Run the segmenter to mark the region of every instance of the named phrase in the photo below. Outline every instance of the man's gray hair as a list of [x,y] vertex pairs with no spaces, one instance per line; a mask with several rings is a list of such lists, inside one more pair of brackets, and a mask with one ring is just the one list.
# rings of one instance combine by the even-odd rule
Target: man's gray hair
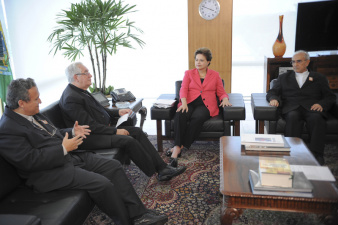
[[30,89],[37,86],[36,85],[36,84],[32,78],[26,78],[28,79],[19,78],[21,79],[12,80],[7,89],[6,103],[9,108],[13,110],[18,108],[19,106],[18,102],[21,100],[26,102],[30,101],[30,97],[28,91]]
[[299,50],[295,52],[294,55],[301,53],[303,53],[305,58],[305,60],[310,60],[310,56],[309,56],[308,52],[307,52],[303,50]]
[[75,62],[71,64],[66,68],[65,73],[69,83],[72,83],[74,80],[74,75],[80,73],[81,73],[81,71],[79,67],[77,66],[82,65],[84,65],[80,62]]

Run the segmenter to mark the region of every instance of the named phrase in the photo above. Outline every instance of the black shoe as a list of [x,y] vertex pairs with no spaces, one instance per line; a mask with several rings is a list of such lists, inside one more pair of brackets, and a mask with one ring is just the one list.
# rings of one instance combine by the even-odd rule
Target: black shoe
[[162,214],[163,215],[157,215],[151,212],[148,212],[144,214],[139,218],[134,220],[134,225],[164,225],[167,221],[168,223],[168,218],[167,216]]
[[[166,151],[166,156],[171,157],[172,154],[171,149],[170,149]],[[181,151],[178,155],[178,157],[182,157],[181,156],[182,149]]]
[[170,158],[169,163],[169,165],[176,168],[178,165],[178,159],[176,158]]
[[154,209],[147,209],[147,212],[151,214],[159,216],[160,215],[162,215],[161,212],[159,212]]
[[158,176],[158,180],[161,181],[167,181],[173,178],[174,177],[179,175],[183,173],[186,169],[186,167],[184,166],[180,166],[182,167],[175,168],[169,165],[168,164],[165,168],[160,171],[159,170]]
[[169,150],[166,151],[166,156],[171,157],[172,153],[170,148]]

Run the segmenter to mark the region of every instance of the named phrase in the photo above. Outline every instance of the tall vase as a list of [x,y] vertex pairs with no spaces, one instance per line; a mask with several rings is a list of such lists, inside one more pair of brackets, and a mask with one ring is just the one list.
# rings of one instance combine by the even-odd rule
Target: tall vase
[[284,41],[282,28],[283,24],[283,15],[280,15],[279,18],[279,32],[276,40],[272,48],[274,56],[278,58],[278,57],[282,57],[285,53],[286,49],[286,45]]

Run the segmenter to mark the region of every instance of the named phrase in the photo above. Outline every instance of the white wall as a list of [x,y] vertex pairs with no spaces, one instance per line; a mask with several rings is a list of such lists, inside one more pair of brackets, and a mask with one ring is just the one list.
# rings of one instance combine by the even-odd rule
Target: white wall
[[[185,71],[188,67],[187,2],[180,0],[163,1],[151,0],[143,1],[129,0],[124,2],[131,5],[136,4],[138,12],[130,14],[129,18],[135,21],[137,26],[145,32],[141,37],[146,43],[143,49],[135,45],[136,50],[120,48],[114,56],[109,59],[107,84],[111,84],[116,88],[124,87],[138,97],[156,97],[162,93],[174,93],[174,81],[182,78]],[[63,70],[71,63],[60,54],[54,55],[49,53],[51,45],[46,40],[56,25],[55,20],[57,15],[63,9],[69,9],[71,3],[81,2],[78,0],[59,0],[55,1],[37,0],[5,0],[13,58],[16,78],[25,77],[34,78],[38,85],[42,101],[42,108],[55,100],[59,99],[67,83]],[[89,57],[85,56],[79,60],[85,63],[90,70],[91,67]]]
[[[136,50],[120,48],[114,56],[109,59],[107,84],[111,84],[116,88],[124,87],[132,92],[138,97],[155,98],[162,93],[174,93],[174,81],[182,78],[186,69],[188,69],[188,36],[187,1],[181,0],[162,1],[154,0],[139,1],[135,0],[125,0],[129,4],[136,4],[138,12],[131,14],[129,18],[136,21],[136,25],[144,31],[142,38],[146,43],[143,49],[138,46]],[[272,46],[277,37],[279,26],[279,15],[284,15],[283,34],[287,47],[285,57],[291,56],[294,50],[297,4],[300,0],[233,0],[233,45],[232,92],[248,96],[252,93],[265,91],[263,82],[264,66],[264,56],[273,57]],[[55,26],[56,15],[63,9],[68,9],[71,2],[75,3],[81,0],[59,0],[55,1],[39,0],[4,0],[6,6],[11,44],[14,62],[16,77],[33,77],[38,84],[43,102],[42,107],[58,99],[67,83],[64,73],[64,69],[70,62],[60,54],[54,56],[49,54],[50,47],[47,38]],[[81,59],[91,69],[88,55]]]

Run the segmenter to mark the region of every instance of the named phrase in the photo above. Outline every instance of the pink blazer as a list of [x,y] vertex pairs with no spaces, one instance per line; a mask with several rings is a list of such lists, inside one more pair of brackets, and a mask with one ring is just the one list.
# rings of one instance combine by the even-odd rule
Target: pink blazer
[[[187,70],[183,79],[180,91],[180,98],[186,98],[188,104],[194,100],[195,100],[200,94],[205,105],[209,110],[211,118],[219,114],[219,108],[217,103],[216,94],[220,101],[225,97],[229,98],[224,89],[223,84],[218,72],[208,69],[203,84],[201,82],[197,68],[191,70]],[[181,100],[179,101],[178,107],[182,106]]]

